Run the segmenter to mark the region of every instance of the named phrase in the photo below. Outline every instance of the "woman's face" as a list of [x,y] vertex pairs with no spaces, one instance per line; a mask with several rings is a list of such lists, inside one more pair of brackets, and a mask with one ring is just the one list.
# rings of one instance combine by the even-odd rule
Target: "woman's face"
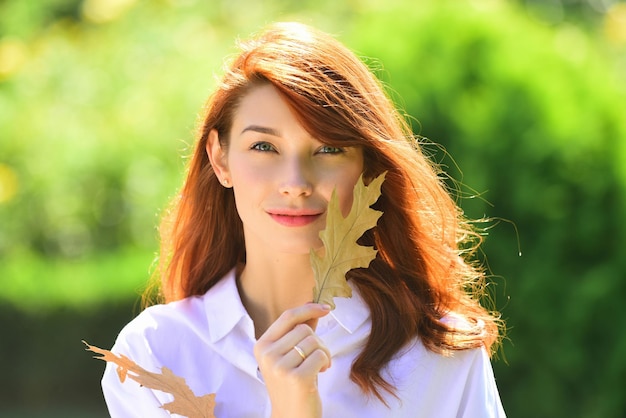
[[[262,85],[254,89],[243,98],[233,118],[228,148],[225,152],[219,151],[221,158],[211,158],[220,178],[228,178],[233,188],[237,209],[243,225],[247,251],[253,250],[253,246],[259,249],[297,254],[307,254],[311,248],[320,248],[322,244],[318,234],[325,226],[326,210],[332,193],[335,187],[344,216],[350,211],[353,188],[363,170],[363,153],[359,147],[338,148],[325,145],[317,139],[312,137],[301,125],[288,105],[272,85]],[[217,132],[212,132],[207,151],[216,140]]]

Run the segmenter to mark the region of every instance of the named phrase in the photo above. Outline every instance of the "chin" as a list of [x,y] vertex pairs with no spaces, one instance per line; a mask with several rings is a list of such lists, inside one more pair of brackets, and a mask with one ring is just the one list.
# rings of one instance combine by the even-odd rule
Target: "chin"
[[303,242],[293,243],[284,247],[280,248],[281,252],[288,254],[294,255],[309,255],[312,248],[316,252],[323,248],[322,241],[318,239],[314,242]]

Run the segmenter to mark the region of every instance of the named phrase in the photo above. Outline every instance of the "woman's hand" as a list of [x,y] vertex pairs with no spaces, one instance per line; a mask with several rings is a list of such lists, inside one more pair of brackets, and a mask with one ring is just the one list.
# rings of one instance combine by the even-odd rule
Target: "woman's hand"
[[317,386],[317,375],[331,366],[331,354],[313,330],[318,320],[330,312],[330,307],[323,305],[311,303],[285,311],[267,330],[259,339],[253,351],[267,387],[272,407],[272,418],[318,418],[322,416],[322,407]]

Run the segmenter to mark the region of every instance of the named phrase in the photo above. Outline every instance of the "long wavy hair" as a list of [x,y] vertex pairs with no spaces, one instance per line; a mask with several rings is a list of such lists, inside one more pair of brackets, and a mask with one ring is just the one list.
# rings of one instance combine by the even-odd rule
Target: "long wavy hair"
[[[395,354],[418,337],[430,351],[447,355],[453,351],[485,346],[490,353],[499,339],[500,322],[497,315],[479,304],[485,290],[485,273],[471,259],[482,238],[465,219],[446,188],[441,170],[424,155],[406,120],[399,114],[379,82],[362,61],[330,35],[298,23],[279,23],[270,26],[256,37],[240,45],[240,52],[227,67],[221,81],[207,103],[183,187],[164,217],[161,227],[161,251],[156,275],[160,280],[160,291],[165,302],[205,293],[237,265],[244,263],[246,258],[242,223],[237,213],[232,189],[221,187],[205,151],[209,131],[216,129],[226,148],[233,118],[243,97],[256,86],[269,83],[275,87],[294,111],[303,127],[314,137],[331,146],[359,146],[364,152],[365,179],[387,171],[381,197],[374,207],[384,212],[377,226],[362,237],[358,243],[376,247],[379,254],[367,269],[353,269],[347,276],[357,287],[371,311],[371,332],[365,345],[352,365],[351,378],[365,393],[382,399],[382,391],[394,393],[395,387],[380,374]],[[448,321],[444,318],[461,317],[461,321]]]

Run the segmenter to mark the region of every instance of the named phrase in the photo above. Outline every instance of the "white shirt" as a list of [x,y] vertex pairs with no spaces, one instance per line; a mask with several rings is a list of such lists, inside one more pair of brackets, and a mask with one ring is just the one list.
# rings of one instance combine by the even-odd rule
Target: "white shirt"
[[[258,371],[253,352],[255,340],[253,323],[240,299],[233,270],[203,296],[191,297],[164,305],[156,305],[145,310],[121,331],[111,352],[124,354],[148,371],[159,372],[164,365],[176,374],[184,378],[196,396],[216,393],[215,417],[270,417],[271,407],[265,385]],[[349,378],[351,365],[365,342],[370,330],[370,311],[355,288],[351,299],[335,298],[336,309],[319,320],[316,332],[332,353],[332,367],[319,375],[319,391],[322,401],[324,418],[370,417],[417,418],[505,418],[489,359],[483,348],[456,352],[452,357],[445,357],[428,351],[419,340],[399,352],[383,371],[383,377],[397,388],[398,399],[382,391],[389,408],[373,396],[369,398]],[[103,392],[112,418],[143,417],[154,418],[171,416],[159,406],[173,400],[171,395],[139,386],[135,381],[128,379],[120,383],[113,363],[108,363],[102,381]]]

